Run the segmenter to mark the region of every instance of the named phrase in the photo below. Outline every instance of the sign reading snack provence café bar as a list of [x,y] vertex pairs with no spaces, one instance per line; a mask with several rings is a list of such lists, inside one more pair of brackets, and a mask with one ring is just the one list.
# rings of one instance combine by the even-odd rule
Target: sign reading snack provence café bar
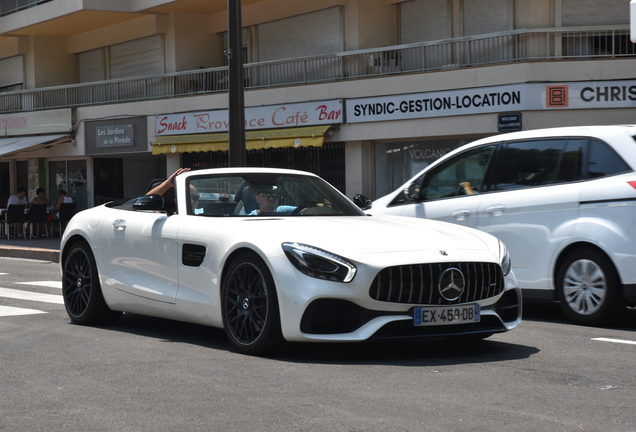
[[[336,100],[245,108],[245,130],[269,129],[338,124],[343,123],[342,100]],[[228,110],[215,110],[210,111],[163,115],[156,116],[156,126],[155,130],[156,136],[222,132],[228,131],[229,123],[229,117]]]

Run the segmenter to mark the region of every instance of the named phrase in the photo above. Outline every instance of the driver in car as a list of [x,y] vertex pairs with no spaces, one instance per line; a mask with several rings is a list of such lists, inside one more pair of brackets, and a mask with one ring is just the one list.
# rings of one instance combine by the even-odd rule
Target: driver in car
[[285,205],[279,206],[278,203],[280,191],[278,185],[251,185],[250,188],[255,194],[255,199],[259,206],[259,209],[254,210],[248,214],[251,215],[259,215],[263,213],[279,213],[290,214],[297,207]]

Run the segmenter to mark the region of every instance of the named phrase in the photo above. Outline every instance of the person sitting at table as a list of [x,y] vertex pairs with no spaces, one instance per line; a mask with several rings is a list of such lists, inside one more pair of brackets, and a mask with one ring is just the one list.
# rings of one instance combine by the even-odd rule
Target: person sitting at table
[[[67,203],[73,203],[73,198],[68,196],[66,189],[60,189],[58,192],[58,198],[55,204],[55,214],[53,218],[49,217],[48,220],[50,222],[54,220],[59,220],[60,216],[60,209],[62,204]],[[53,223],[53,228],[57,236],[61,235],[60,229]]]
[[[28,205],[28,201],[26,197],[28,190],[25,186],[19,186],[16,194],[8,198],[7,207],[14,205],[19,205],[21,204]],[[23,224],[18,224],[18,237],[22,236],[23,229],[26,228],[26,221],[23,227]]]
[[[42,187],[38,187],[36,190],[36,195],[30,204],[35,205],[48,205],[49,201],[47,197],[46,196],[46,189]],[[49,223],[53,220],[55,216],[52,214],[47,214],[47,225],[51,225]]]
[[56,211],[56,216],[59,220],[59,212],[62,204],[65,203],[72,203],[74,202],[72,198],[67,195],[67,191],[64,189],[60,189],[58,192],[59,197],[58,198],[55,205]]
[[36,190],[36,195],[33,200],[31,204],[48,204],[48,199],[46,196],[46,189],[39,186]]
[[28,204],[28,201],[26,197],[28,190],[25,186],[19,186],[16,194],[9,197],[7,204],[7,208],[10,205]]

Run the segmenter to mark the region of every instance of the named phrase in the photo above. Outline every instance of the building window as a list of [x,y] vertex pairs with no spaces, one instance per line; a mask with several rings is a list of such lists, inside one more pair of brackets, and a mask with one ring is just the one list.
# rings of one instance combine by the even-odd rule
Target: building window
[[148,37],[77,54],[80,83],[152,75],[159,75],[165,72],[164,50],[162,34]]
[[5,92],[21,90],[23,89],[24,75],[23,56],[16,56],[6,59],[0,60],[0,92]]

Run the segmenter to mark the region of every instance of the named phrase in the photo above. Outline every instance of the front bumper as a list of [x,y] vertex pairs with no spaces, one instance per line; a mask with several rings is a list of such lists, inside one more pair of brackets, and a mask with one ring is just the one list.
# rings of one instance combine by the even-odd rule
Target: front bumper
[[360,271],[353,282],[348,284],[329,282],[311,278],[301,274],[290,265],[284,265],[281,261],[276,277],[283,335],[288,341],[339,342],[362,341],[376,339],[421,338],[476,334],[484,335],[509,331],[517,327],[521,323],[522,309],[522,295],[513,272],[503,278],[503,291],[495,295],[487,298],[463,302],[458,304],[479,304],[481,309],[481,320],[476,323],[427,326],[414,326],[414,311],[415,307],[438,306],[440,304],[409,304],[376,300],[369,295],[370,288],[377,271]]

